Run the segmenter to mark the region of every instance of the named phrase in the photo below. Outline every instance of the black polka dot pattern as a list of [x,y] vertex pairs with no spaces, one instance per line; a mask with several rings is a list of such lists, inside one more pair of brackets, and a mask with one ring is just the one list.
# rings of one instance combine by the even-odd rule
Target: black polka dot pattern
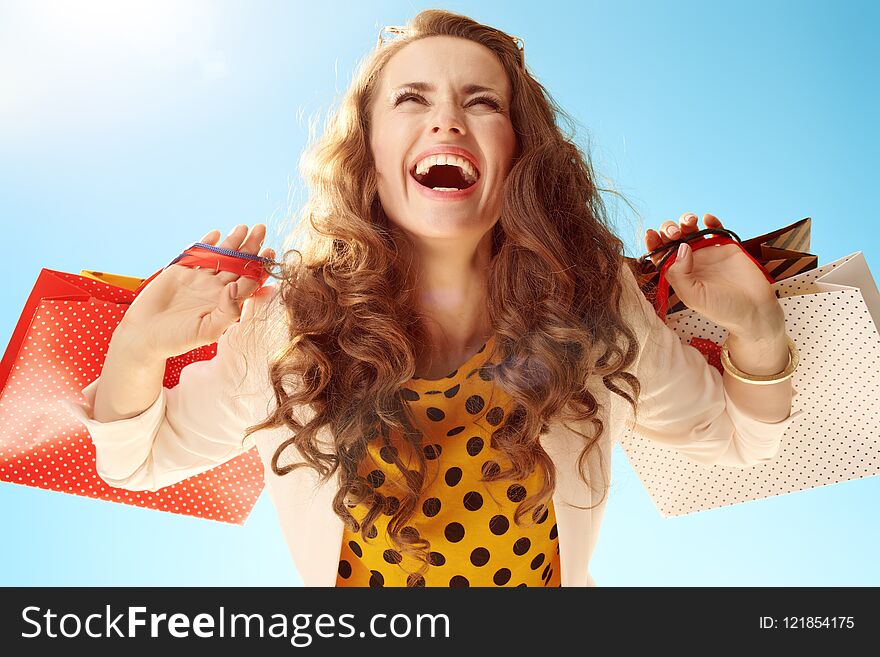
[[463,539],[465,532],[463,525],[458,522],[451,522],[444,528],[444,535],[447,541],[451,543],[457,543]]
[[519,502],[526,498],[527,493],[526,489],[520,484],[513,484],[508,487],[507,491],[507,495],[508,499],[512,502]]
[[426,414],[429,419],[435,422],[439,422],[445,419],[445,414],[443,410],[439,408],[432,407],[427,409]]
[[426,517],[431,518],[435,517],[440,511],[442,507],[442,502],[437,496],[426,499],[422,506],[422,512]]
[[370,575],[369,586],[374,588],[378,587],[382,587],[385,585],[384,578],[383,574],[378,570],[370,570]]
[[522,537],[517,540],[513,545],[513,550],[515,554],[519,555],[523,555],[527,553],[531,547],[531,540],[527,537]]
[[472,564],[476,566],[483,566],[488,562],[490,558],[490,554],[487,548],[482,547],[478,547],[472,551],[470,559]]
[[481,396],[475,395],[466,400],[465,405],[465,410],[472,415],[475,415],[484,409],[485,403]]
[[[485,481],[510,466],[505,454],[497,449],[491,434],[503,424],[512,400],[496,387],[486,365],[494,344],[494,338],[460,366],[439,380],[414,377],[400,389],[402,400],[409,406],[418,428],[423,432],[421,448],[426,466],[422,493],[400,534],[402,540],[427,541],[427,567],[388,537],[388,523],[405,499],[404,479],[395,461],[415,474],[418,460],[409,444],[393,429],[383,432],[383,438],[368,443],[368,453],[357,472],[387,502],[366,536],[346,527],[340,553],[336,585],[362,587],[474,587],[560,586],[558,538],[552,499],[523,516],[521,527],[513,521],[518,504],[541,488],[542,474],[536,471],[520,482],[507,479]],[[357,521],[362,522],[369,508],[363,502],[349,509]]]
[[453,466],[446,471],[445,479],[446,483],[449,487],[453,487],[457,485],[460,481],[462,477],[462,472],[461,468]]
[[378,488],[384,483],[385,479],[385,474],[380,470],[374,470],[367,475],[367,479],[373,488]]
[[468,455],[472,457],[478,455],[483,448],[484,442],[482,438],[478,436],[476,436],[469,439],[467,443],[466,448]]
[[401,395],[403,399],[410,402],[414,401],[418,401],[420,399],[420,395],[416,392],[410,389],[402,388],[401,391]]
[[[489,528],[492,533],[496,535],[502,535],[507,532],[510,525],[509,520],[503,515],[497,515],[492,517],[489,524]],[[555,537],[551,537],[551,539]]]
[[511,570],[508,568],[501,568],[497,570],[493,576],[493,583],[498,586],[502,586],[506,584],[510,581],[511,577]]
[[487,414],[487,418],[488,423],[494,426],[500,425],[504,417],[504,412],[502,408],[498,407],[493,407]]
[[544,523],[547,519],[549,515],[549,511],[543,504],[539,504],[533,512],[532,516],[534,521],[539,524]]
[[475,511],[481,508],[483,504],[483,499],[481,494],[475,491],[470,491],[463,497],[463,504],[464,508],[470,511]]
[[392,549],[388,549],[384,551],[383,556],[386,562],[393,564],[397,564],[401,562],[402,558],[401,554],[396,550]]

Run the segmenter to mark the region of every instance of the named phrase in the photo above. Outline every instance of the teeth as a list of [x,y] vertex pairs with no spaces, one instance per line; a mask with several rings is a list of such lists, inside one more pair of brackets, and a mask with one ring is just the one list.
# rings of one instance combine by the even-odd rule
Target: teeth
[[450,165],[457,166],[460,170],[464,179],[469,185],[477,181],[477,174],[475,169],[468,159],[459,156],[448,154],[439,154],[426,157],[416,164],[415,176],[421,176],[427,173],[432,166],[439,165]]
[[435,190],[442,191],[459,191],[458,188],[452,187],[434,187],[431,189]]

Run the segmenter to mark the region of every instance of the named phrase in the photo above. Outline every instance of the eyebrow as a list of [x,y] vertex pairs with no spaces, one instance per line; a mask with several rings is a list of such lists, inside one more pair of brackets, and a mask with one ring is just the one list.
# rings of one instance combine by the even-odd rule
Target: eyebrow
[[[407,87],[415,88],[420,91],[426,91],[431,92],[435,91],[435,86],[427,82],[419,81],[405,83],[394,88],[394,91]],[[498,91],[493,88],[473,83],[463,85],[462,90],[465,94],[469,94],[477,92],[489,91],[501,95]]]

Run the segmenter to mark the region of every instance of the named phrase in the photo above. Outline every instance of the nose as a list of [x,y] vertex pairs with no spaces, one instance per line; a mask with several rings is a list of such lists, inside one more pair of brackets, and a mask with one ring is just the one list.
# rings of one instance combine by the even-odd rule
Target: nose
[[[456,125],[454,125],[449,128],[450,131],[460,134],[464,134],[464,132],[461,128]],[[432,129],[432,132],[437,133],[443,131],[443,127],[439,125],[435,125]]]
[[432,133],[436,133],[446,131],[451,131],[460,134],[465,134],[466,130],[464,121],[460,112],[453,108],[452,104],[447,103],[445,104],[440,104],[433,119]]

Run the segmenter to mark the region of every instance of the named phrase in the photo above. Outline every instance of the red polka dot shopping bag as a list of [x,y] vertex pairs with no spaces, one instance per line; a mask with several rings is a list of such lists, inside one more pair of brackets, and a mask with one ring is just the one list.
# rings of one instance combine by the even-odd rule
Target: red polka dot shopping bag
[[[865,258],[860,250],[823,266],[817,266],[817,257],[809,254],[809,217],[786,227],[743,242],[730,231],[711,228],[685,238],[695,250],[701,243],[738,244],[762,268],[783,308],[787,331],[801,355],[792,380],[795,392],[790,419],[775,457],[747,467],[716,464],[709,466],[689,460],[684,455],[627,429],[620,445],[663,517],[678,516],[880,474],[880,312],[880,295]],[[683,304],[665,282],[664,261],[657,268],[645,256],[631,263],[647,298],[682,342],[700,350],[721,376],[723,369],[717,355],[728,331]],[[681,239],[667,245],[672,260]]]
[[[250,513],[264,486],[263,466],[254,448],[219,466],[157,491],[130,491],[109,486],[97,475],[94,446],[86,428],[62,406],[59,400],[81,401],[81,389],[99,377],[112,334],[133,299],[162,269],[146,279],[86,270],[76,274],[42,268],[0,363],[0,481],[236,524],[242,524]],[[266,283],[265,258],[195,242],[170,263],[194,267],[201,265],[234,272]],[[215,357],[217,346],[216,342],[168,359],[163,384],[167,389],[176,386],[182,369],[191,363]]]

